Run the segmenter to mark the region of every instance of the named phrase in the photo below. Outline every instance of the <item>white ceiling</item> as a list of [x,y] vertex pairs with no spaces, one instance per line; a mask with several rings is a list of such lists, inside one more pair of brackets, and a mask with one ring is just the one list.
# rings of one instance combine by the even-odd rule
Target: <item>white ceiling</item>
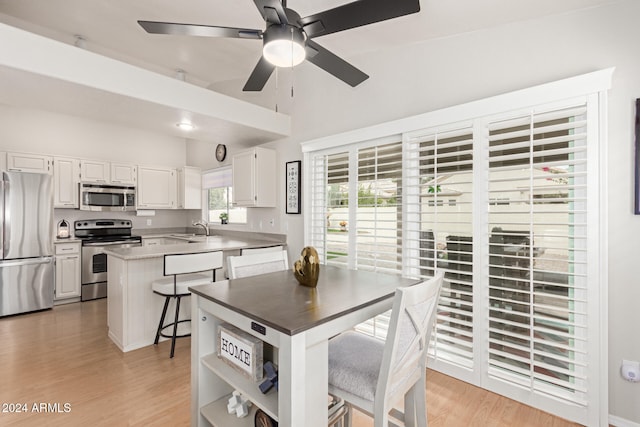
[[[248,0],[0,0],[0,22],[70,44],[74,43],[78,34],[86,40],[84,49],[172,77],[178,69],[185,70],[188,82],[206,88],[228,86],[237,92],[244,84],[260,56],[262,42],[255,40],[221,39],[148,34],[138,26],[137,20],[152,20],[247,28],[264,29],[264,23],[253,2]],[[378,55],[397,45],[415,43],[506,24],[616,2],[614,0],[422,0],[419,13],[318,38],[314,40],[346,60],[375,51]],[[10,91],[11,84],[6,83],[0,92],[0,103],[28,106],[81,115],[89,115],[118,122],[137,119],[119,117],[109,105],[117,106],[124,102],[117,96],[110,96],[87,109],[81,96],[73,102],[58,103],[52,102],[68,89],[68,83],[57,83],[49,79],[37,79],[19,71],[1,70],[3,78],[21,82]],[[288,6],[304,16],[347,3],[343,0],[289,0]],[[166,133],[166,123],[161,123],[162,114],[154,124],[157,105],[147,110],[138,104],[134,110],[146,127]],[[269,95],[260,93],[244,98],[259,105],[270,105],[263,99]],[[198,136],[208,140],[224,130],[213,129]],[[301,71],[311,73],[324,72],[314,67],[303,67]],[[362,70],[371,76],[376,70]],[[85,102],[96,103],[90,95]],[[345,84],[335,79],[336,86]],[[259,142],[255,135],[251,135],[252,140]]]

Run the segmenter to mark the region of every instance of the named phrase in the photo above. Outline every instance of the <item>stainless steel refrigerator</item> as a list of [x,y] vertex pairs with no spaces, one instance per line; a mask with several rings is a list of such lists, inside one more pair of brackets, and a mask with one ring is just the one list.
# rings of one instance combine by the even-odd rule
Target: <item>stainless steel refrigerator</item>
[[49,308],[53,306],[55,276],[53,258],[53,203],[52,176],[45,174],[14,172],[4,172],[0,184],[0,242],[2,249],[0,253],[0,316],[4,316]]

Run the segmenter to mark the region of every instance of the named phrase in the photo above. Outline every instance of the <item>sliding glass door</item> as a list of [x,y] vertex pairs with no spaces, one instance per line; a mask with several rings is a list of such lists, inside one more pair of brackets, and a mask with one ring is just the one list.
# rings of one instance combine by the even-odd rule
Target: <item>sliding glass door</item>
[[[601,238],[599,224],[599,104],[597,94],[441,125],[308,154],[306,160],[310,171],[309,244],[317,247],[324,263],[421,279],[443,270],[445,276],[430,353],[430,367],[555,414],[587,425],[598,411],[597,377],[601,335],[597,300],[601,262],[596,256]],[[388,313],[359,326],[361,331],[384,339],[388,320]]]

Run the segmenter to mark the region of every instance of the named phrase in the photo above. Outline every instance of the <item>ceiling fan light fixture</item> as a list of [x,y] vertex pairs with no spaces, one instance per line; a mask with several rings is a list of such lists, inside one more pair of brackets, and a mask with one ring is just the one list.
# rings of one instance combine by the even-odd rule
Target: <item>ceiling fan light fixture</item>
[[266,60],[278,67],[292,67],[297,65],[304,61],[306,55],[304,43],[304,36],[302,32],[299,28],[287,25],[280,26],[273,25],[267,29],[264,35],[263,55]]

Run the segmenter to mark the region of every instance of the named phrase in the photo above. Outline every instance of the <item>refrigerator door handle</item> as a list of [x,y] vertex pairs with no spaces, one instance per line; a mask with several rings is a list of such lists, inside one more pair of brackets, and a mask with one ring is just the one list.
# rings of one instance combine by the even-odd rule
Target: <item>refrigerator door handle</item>
[[10,260],[0,261],[0,267],[8,267],[26,265],[32,265],[52,263],[53,257],[49,256],[50,257],[32,258],[16,260]]
[[[3,228],[5,213],[5,207],[6,203],[5,196],[5,181],[2,179],[0,182],[0,260],[4,258],[4,228]],[[4,174],[2,174],[2,178],[4,179]]]
[[2,244],[3,252],[2,260],[8,254],[10,247],[10,227],[11,215],[9,215],[10,209],[9,203],[11,192],[11,186],[9,181],[3,181],[3,191],[4,201],[3,205],[4,209],[3,214],[3,223],[4,225],[2,233],[3,240]]

